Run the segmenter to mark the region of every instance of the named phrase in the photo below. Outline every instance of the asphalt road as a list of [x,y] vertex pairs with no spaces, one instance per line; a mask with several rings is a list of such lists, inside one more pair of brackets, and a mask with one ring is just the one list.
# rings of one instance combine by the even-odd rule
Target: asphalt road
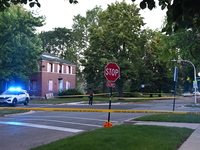
[[[33,111],[23,114],[11,115],[4,117],[0,117],[0,150],[27,150],[31,148],[46,144],[57,140],[75,135],[84,132],[96,129],[101,128],[108,119],[108,113],[96,112],[66,112],[44,111]],[[156,110],[173,111],[173,100],[162,100],[160,101],[154,101],[142,103],[124,103],[112,104],[111,110],[112,109],[141,110]],[[28,107],[51,108],[80,108],[103,109],[108,109],[108,104],[98,104],[94,105],[74,104],[50,105],[29,104],[28,106],[19,105],[16,107]],[[130,120],[134,118],[150,114],[140,113],[111,113],[110,122],[116,125],[122,122]],[[181,107],[185,104],[193,102],[193,98],[190,98],[190,100],[176,100],[175,111],[200,111],[200,108],[191,108]]]

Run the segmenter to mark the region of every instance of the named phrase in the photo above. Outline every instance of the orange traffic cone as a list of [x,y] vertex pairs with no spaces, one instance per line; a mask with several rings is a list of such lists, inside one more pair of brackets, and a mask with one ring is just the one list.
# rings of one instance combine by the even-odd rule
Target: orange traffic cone
[[113,124],[107,121],[105,122],[103,127],[112,127],[113,125]]

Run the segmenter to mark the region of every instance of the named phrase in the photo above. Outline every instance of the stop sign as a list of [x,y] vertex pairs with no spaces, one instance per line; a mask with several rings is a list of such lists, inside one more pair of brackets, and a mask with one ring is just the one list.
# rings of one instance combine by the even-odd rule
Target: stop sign
[[104,75],[108,81],[113,82],[115,82],[120,76],[120,69],[116,63],[108,63],[105,68],[104,71]]

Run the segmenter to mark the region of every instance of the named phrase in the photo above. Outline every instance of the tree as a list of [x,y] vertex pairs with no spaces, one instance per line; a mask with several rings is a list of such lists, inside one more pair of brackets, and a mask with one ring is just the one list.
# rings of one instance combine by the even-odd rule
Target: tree
[[144,63],[145,61],[146,71],[147,69],[146,74],[144,73],[141,74],[141,80],[144,82],[146,91],[149,92],[160,92],[158,93],[164,92],[168,92],[172,89],[173,89],[174,84],[173,83],[173,70],[170,61],[175,55],[174,51],[171,51],[171,47],[169,47],[169,41],[168,36],[165,35],[158,31],[146,30],[146,37],[147,41],[145,44],[145,54],[143,58]]
[[[103,11],[104,12],[99,13],[99,17],[98,24],[91,26],[89,30],[90,34],[89,33],[90,41],[90,46],[84,53],[85,58],[81,61],[84,67],[85,67],[84,71],[86,80],[88,84],[94,88],[101,87],[103,86],[103,80],[105,83],[105,79],[103,73],[104,68],[108,62],[116,62],[121,70],[121,74],[120,78],[117,82],[119,89],[123,88],[123,84],[130,79],[136,79],[138,76],[138,70],[142,68],[143,64],[141,58],[143,56],[144,40],[142,34],[141,28],[144,24],[142,18],[139,13],[139,9],[134,4],[130,5],[124,2],[117,2],[108,6],[107,10]],[[122,90],[120,90],[121,94]]]
[[88,48],[89,42],[89,30],[90,26],[99,24],[98,23],[98,15],[102,10],[102,8],[97,6],[91,10],[88,10],[86,13],[86,17],[81,16],[80,14],[76,16],[74,16],[73,21],[74,22],[72,26],[73,34],[73,35],[75,42],[74,44],[77,49],[79,49],[80,54],[83,51]]
[[[200,9],[199,11],[200,4],[199,0],[172,0],[174,1],[168,0],[158,0],[158,5],[163,9],[167,8],[167,24],[163,31],[164,31],[168,33],[172,33],[174,31],[176,32],[178,29],[183,28],[190,28],[199,27],[200,23]],[[19,4],[29,4],[30,7],[34,7],[36,4],[39,8],[40,6],[39,0],[4,0],[0,2],[0,11],[3,11],[12,4],[16,5]],[[156,7],[156,0],[141,0],[140,7],[143,9],[147,8],[151,10]],[[78,2],[78,0],[69,0],[69,3],[73,4],[77,4]],[[132,0],[133,2],[136,0]]]
[[[161,6],[162,9],[167,9],[167,24],[163,30],[164,31],[168,33],[172,33],[174,30],[175,32],[179,29],[184,28],[196,28],[200,26],[200,11],[199,9],[200,5],[200,1],[198,0],[172,0],[174,1],[168,0],[158,0],[158,5]],[[141,0],[140,7],[143,9],[147,8],[151,10],[156,7],[156,1],[154,0]],[[132,0],[133,2],[136,0]]]
[[[34,7],[36,4],[39,8],[41,6],[39,2],[39,0],[2,0],[0,3],[0,11],[3,11],[7,8],[11,7],[11,5],[25,4],[29,4],[30,7]],[[74,4],[78,3],[78,1],[76,0],[69,0],[69,3]]]
[[[194,64],[197,71],[197,73],[200,68],[200,62],[199,64],[200,59],[199,48],[200,40],[200,36],[198,32],[194,30],[190,30],[182,29],[173,34],[174,35],[169,36],[169,39],[171,43],[173,42],[175,46],[173,47],[174,51],[178,54],[172,59],[179,59],[188,60],[192,62]],[[180,83],[181,83],[180,85],[184,86],[184,87],[185,91],[189,91],[189,87],[188,85],[190,85],[190,86],[192,90],[192,82],[194,79],[194,71],[193,66],[189,64],[186,62],[183,62],[179,63],[175,63],[175,65],[178,65],[180,69],[179,70],[179,75],[181,78]],[[187,85],[188,86],[187,87],[185,86],[183,85]],[[190,84],[187,83],[191,82],[191,84]]]
[[[97,6],[91,10],[89,10],[86,12],[86,16],[84,17],[79,14],[76,16],[74,16],[73,20],[72,31],[73,31],[72,35],[74,39],[73,46],[73,48],[77,51],[77,55],[79,59],[78,58],[77,64],[77,68],[82,68],[81,63],[79,60],[82,59],[84,51],[89,47],[89,28],[93,25],[97,25],[98,23],[98,15],[102,10],[102,8]],[[80,71],[82,70],[77,70],[77,82],[81,83],[85,82],[85,80],[82,72]],[[85,88],[84,86],[83,88]]]
[[48,52],[64,59],[66,59],[75,63],[77,63],[77,53],[75,49],[73,49],[74,38],[73,37],[72,33],[73,33],[71,29],[63,28],[56,28],[52,31],[42,32],[39,34],[39,36],[42,40],[42,45],[43,51],[47,51]]
[[[200,4],[199,0],[172,0],[174,1],[168,0],[158,0],[158,5],[163,9],[167,8],[167,24],[163,30],[163,31],[167,33],[171,33],[174,31],[176,32],[178,29],[183,28],[194,28],[199,27],[200,23],[200,9],[199,11]],[[39,8],[40,6],[39,0],[4,0],[0,2],[0,11],[3,11],[12,4],[16,5],[19,4],[29,4],[30,7],[34,7],[36,4]],[[147,8],[151,10],[156,7],[156,0],[141,0],[140,7],[143,9]],[[69,0],[69,3],[73,4],[77,4],[78,2],[78,0]],[[136,0],[132,0],[133,2]]]
[[200,61],[199,63],[200,57],[199,50],[200,50],[199,46],[200,42],[200,37],[199,32],[197,32],[193,30],[186,30],[182,29],[171,36],[172,39],[175,43],[176,41],[176,48],[179,49],[179,57],[183,59],[187,59],[192,61],[195,63],[193,64],[198,64],[200,67]]
[[18,6],[16,7],[11,7],[3,12],[0,12],[0,55],[0,79],[3,81],[7,81],[15,83],[22,81],[27,81],[30,75],[31,74],[38,71],[38,65],[37,60],[41,52],[41,41],[38,36],[34,32],[36,31],[35,27],[42,26],[44,21],[42,17],[34,17],[34,13],[28,12],[24,9]]

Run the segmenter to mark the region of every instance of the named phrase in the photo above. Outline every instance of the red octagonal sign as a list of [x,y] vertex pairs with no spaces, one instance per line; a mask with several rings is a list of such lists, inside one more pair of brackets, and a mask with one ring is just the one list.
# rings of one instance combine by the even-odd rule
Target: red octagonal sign
[[120,76],[120,69],[116,63],[108,63],[105,68],[104,71],[104,75],[108,81],[113,82],[115,82]]

